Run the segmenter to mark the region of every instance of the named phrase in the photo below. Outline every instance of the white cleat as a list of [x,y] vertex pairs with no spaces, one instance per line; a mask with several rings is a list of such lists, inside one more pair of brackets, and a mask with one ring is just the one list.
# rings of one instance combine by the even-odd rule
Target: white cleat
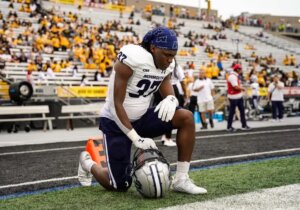
[[84,169],[85,163],[85,161],[90,160],[91,158],[89,153],[85,151],[81,152],[79,159],[78,175],[78,179],[81,185],[84,186],[91,186],[92,180],[92,174],[86,170]]
[[196,186],[191,179],[187,176],[186,178],[178,179],[174,178],[172,181],[171,188],[171,190],[178,192],[181,192],[189,194],[206,194],[207,192],[208,191],[204,188]]
[[163,145],[166,146],[171,147],[176,146],[176,143],[171,139],[167,139],[169,140],[164,140],[164,141]]

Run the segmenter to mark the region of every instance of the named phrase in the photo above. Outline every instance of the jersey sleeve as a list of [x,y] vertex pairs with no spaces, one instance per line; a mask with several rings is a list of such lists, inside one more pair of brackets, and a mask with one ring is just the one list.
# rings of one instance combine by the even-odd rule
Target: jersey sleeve
[[121,48],[119,53],[118,54],[117,59],[121,62],[128,66],[134,71],[141,63],[142,62],[139,55],[138,56],[138,51],[140,51],[139,47],[134,45],[126,45]]

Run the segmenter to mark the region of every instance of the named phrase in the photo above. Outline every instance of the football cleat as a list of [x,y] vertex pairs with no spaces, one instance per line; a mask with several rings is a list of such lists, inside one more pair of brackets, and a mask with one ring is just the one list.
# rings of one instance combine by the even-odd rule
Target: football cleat
[[92,180],[92,174],[88,171],[86,169],[85,162],[91,160],[90,154],[88,152],[84,151],[82,152],[81,153],[79,158],[78,175],[78,179],[81,185],[84,186],[91,186]]
[[171,189],[172,190],[176,192],[181,192],[189,194],[206,194],[207,192],[208,191],[204,188],[196,186],[191,179],[187,176],[188,177],[177,179],[175,178],[172,180]]

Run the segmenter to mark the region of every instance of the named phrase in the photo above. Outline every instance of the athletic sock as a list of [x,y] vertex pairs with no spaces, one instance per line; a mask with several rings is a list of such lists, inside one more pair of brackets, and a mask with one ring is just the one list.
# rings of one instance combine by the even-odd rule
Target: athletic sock
[[96,164],[96,162],[91,159],[88,159],[84,160],[84,161],[82,165],[83,169],[89,172],[91,172],[91,169],[94,164]]
[[187,161],[183,162],[179,161],[177,163],[177,167],[175,177],[177,179],[182,179],[188,177],[188,173],[190,166],[190,162],[185,162]]

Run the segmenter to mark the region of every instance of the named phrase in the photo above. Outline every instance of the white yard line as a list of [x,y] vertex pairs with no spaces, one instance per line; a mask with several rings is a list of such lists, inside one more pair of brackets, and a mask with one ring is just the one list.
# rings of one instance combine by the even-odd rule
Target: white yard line
[[[197,136],[196,135],[196,139],[200,139],[217,138],[227,137],[234,136],[253,135],[268,133],[278,133],[285,132],[296,131],[300,130],[300,128],[297,128],[293,129],[283,129],[279,130],[261,131],[244,132],[238,133],[221,134],[215,135]],[[85,147],[83,146],[78,146],[74,147],[64,147],[60,148],[44,149],[38,150],[24,151],[12,152],[0,153],[0,156],[10,155],[25,154],[35,153],[53,151],[59,151],[75,149],[80,149]],[[155,142],[161,142],[161,140],[155,140]]]
[[296,128],[294,129],[290,129],[274,130],[263,131],[241,132],[235,133],[223,134],[215,135],[201,136],[197,136],[196,139],[200,139],[215,138],[226,137],[235,136],[252,135],[262,134],[273,133],[289,132],[292,131],[299,131],[300,129],[300,128]]
[[73,150],[71,149],[82,149],[86,147],[83,146],[77,146],[73,147],[69,147],[57,148],[46,149],[36,150],[24,151],[12,152],[0,153],[0,156],[12,155],[25,154],[38,153],[54,151]]
[[[251,157],[259,156],[264,155],[274,155],[289,152],[295,152],[300,151],[300,148],[295,148],[291,149],[278,150],[263,152],[255,153],[243,154],[239,155],[227,156],[220,157],[207,159],[203,159],[195,160],[191,161],[191,163],[205,163],[213,161],[219,161],[231,159],[237,159]],[[174,166],[178,163],[172,163],[169,165]]]
[[[257,153],[245,154],[232,156],[228,156],[213,158],[209,159],[195,160],[190,162],[193,163],[203,163],[218,160],[224,160],[237,158],[246,157],[252,157],[256,155],[274,154],[278,154],[286,152],[299,151],[300,151],[300,148],[295,148],[293,149],[280,150],[265,152]],[[28,182],[0,186],[0,189],[2,189],[14,187],[24,186],[36,184],[53,182],[67,180],[74,179],[78,177],[76,176],[72,176],[70,177],[66,177],[56,178],[44,180],[40,180]],[[174,166],[178,163],[172,163],[169,165]]]
[[44,180],[40,180],[28,182],[21,183],[15,184],[6,185],[0,186],[0,189],[5,189],[7,188],[18,187],[32,185],[36,184],[47,183],[61,181],[75,179],[77,179],[77,176],[73,176],[71,177],[67,177],[55,178]]
[[238,209],[249,210],[274,209],[288,209],[293,210],[299,209],[300,205],[300,184],[295,184],[273,188],[260,190],[253,192],[238,195],[234,195],[221,198],[214,199],[209,201],[198,202],[170,207],[164,208],[159,209],[162,210],[199,210],[197,209],[206,210],[212,210],[210,209],[219,210],[223,209],[234,210]]

